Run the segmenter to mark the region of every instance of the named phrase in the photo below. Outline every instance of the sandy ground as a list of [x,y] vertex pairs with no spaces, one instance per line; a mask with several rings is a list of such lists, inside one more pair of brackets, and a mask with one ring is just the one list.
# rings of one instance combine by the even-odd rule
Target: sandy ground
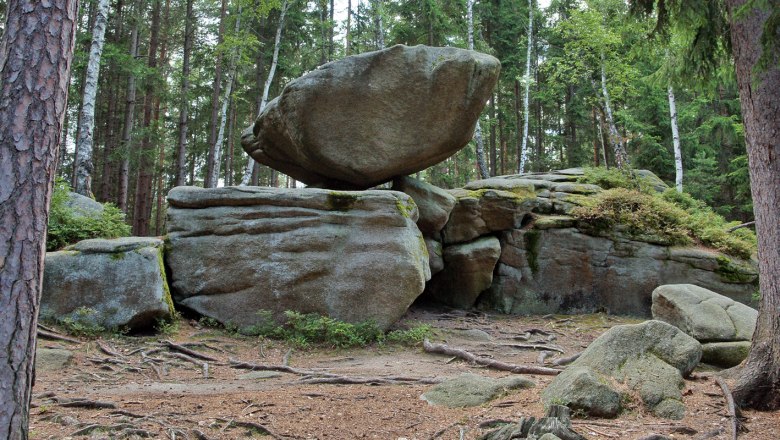
[[[421,346],[379,345],[361,349],[293,348],[283,342],[228,334],[221,330],[203,328],[193,321],[182,321],[175,335],[136,337],[113,336],[73,343],[40,339],[41,347],[66,348],[76,353],[72,362],[62,370],[38,372],[30,421],[32,439],[106,438],[215,439],[263,438],[298,439],[474,439],[489,431],[495,421],[516,421],[521,417],[545,415],[539,395],[552,376],[531,375],[535,388],[512,391],[482,406],[458,409],[434,407],[419,398],[431,385],[423,382],[468,372],[500,378],[510,373],[486,369],[447,356],[425,353]],[[545,361],[579,352],[605,330],[617,324],[639,322],[635,319],[602,315],[524,317],[413,309],[400,325],[430,324],[436,329],[434,340],[512,364],[538,365],[541,348],[519,348],[519,344],[541,345],[561,349]],[[686,381],[684,395],[688,415],[680,421],[658,419],[637,406],[626,411],[618,419],[574,419],[574,429],[589,439],[639,439],[654,432],[676,439],[731,439],[731,430],[724,397],[718,384],[704,371]],[[743,411],[742,440],[780,440],[780,412]],[[249,371],[231,367],[231,360],[278,367],[285,364],[285,356],[293,372],[254,373],[247,379]],[[323,372],[349,379],[369,379],[367,384],[334,384],[310,383]],[[206,361],[182,357],[164,343],[166,339],[212,358]],[[381,385],[378,379],[402,376],[404,380]]]

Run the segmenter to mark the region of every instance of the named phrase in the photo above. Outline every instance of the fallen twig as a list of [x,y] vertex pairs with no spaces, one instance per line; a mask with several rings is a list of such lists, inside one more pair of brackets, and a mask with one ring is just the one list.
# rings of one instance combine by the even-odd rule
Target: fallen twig
[[562,370],[544,367],[508,364],[500,361],[477,356],[465,350],[448,347],[446,344],[435,344],[425,339],[423,343],[423,347],[426,352],[431,353],[444,354],[450,356],[455,356],[466,361],[498,370],[522,374],[557,375]]
[[559,347],[551,346],[540,344],[499,344],[500,346],[505,347],[520,349],[527,349],[540,350],[553,351],[561,353],[566,353],[563,349]]
[[730,233],[742,228],[755,225],[755,221],[750,221],[727,229],[726,231]]
[[203,374],[204,379],[208,379],[209,375],[209,367],[207,362],[203,362],[199,360],[193,358],[185,354],[181,353],[173,352],[175,353],[168,353],[168,355],[191,363],[195,365],[200,368]]
[[217,419],[217,420],[228,424],[228,426],[232,426],[244,428],[257,431],[262,434],[268,435],[275,439],[281,438],[267,427],[261,424],[245,421],[241,421],[222,419]]
[[73,343],[82,343],[79,340],[62,335],[42,329],[38,329],[37,332],[38,336],[45,339],[63,341]]
[[195,358],[213,362],[219,362],[219,359],[213,357],[190,349],[178,344],[176,344],[168,340],[164,340],[160,342],[172,350],[191,356]]
[[123,357],[125,357],[123,355],[117,352],[110,347],[100,341],[97,341],[97,344],[100,350],[104,353],[110,356],[118,358]]
[[715,376],[715,380],[722,390],[727,402],[729,418],[731,419],[732,436],[731,435],[732,440],[737,440],[739,427],[739,423],[737,409],[734,401],[733,396],[728,387],[726,383],[721,377]]
[[556,359],[553,361],[553,365],[560,366],[568,365],[578,359],[582,353],[580,352],[567,357],[560,358]]

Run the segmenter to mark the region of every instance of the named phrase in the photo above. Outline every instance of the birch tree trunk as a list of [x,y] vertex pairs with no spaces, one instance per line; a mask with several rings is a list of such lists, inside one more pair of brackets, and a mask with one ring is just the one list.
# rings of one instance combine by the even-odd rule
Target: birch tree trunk
[[[214,155],[214,163],[211,169],[211,174],[207,179],[212,182],[214,187],[218,186],[222,157],[222,149],[224,142],[224,137],[228,114],[227,110],[230,102],[231,95],[233,90],[238,58],[240,55],[240,49],[236,48],[235,52],[231,58],[230,67],[227,80],[227,86],[225,90],[225,95],[223,99],[220,115],[221,118],[216,142],[213,147]],[[234,34],[239,35],[241,22],[241,5],[239,2]]]
[[[123,127],[121,143],[122,151],[122,160],[120,165],[119,178],[119,186],[117,194],[117,205],[123,212],[128,213],[128,208],[127,204],[129,190],[130,146],[134,122],[136,98],[137,94],[136,89],[136,79],[132,71],[128,75],[125,109],[125,118]],[[134,25],[131,32],[130,43],[130,56],[135,60],[138,55],[139,13],[141,1],[137,0],[133,11],[134,17]]]
[[[283,29],[285,15],[289,6],[288,0],[284,0],[280,14],[279,21],[275,37],[274,49],[271,66],[265,83],[259,108],[258,115],[263,111],[268,101],[268,97],[278,63],[278,59],[281,42],[281,37]],[[252,178],[253,169],[255,165],[255,160],[249,156],[242,178],[240,186],[247,186],[250,182]]]
[[187,172],[186,161],[186,145],[189,117],[189,108],[190,68],[190,59],[193,45],[194,29],[193,0],[187,0],[186,4],[185,27],[183,54],[181,95],[181,106],[179,118],[179,127],[177,147],[177,153],[175,185],[180,186],[185,185]]
[[668,96],[670,112],[670,116],[673,139],[673,143],[675,160],[675,167],[676,175],[675,182],[677,191],[681,193],[683,190],[683,172],[682,157],[678,127],[677,117],[676,102],[672,85],[668,85]]
[[351,52],[351,24],[352,8],[352,4],[351,0],[348,0],[347,5],[347,14],[345,36],[345,56],[349,56]]
[[518,157],[518,167],[517,174],[524,172],[525,167],[527,160],[527,144],[529,124],[529,97],[531,78],[531,74],[530,70],[531,66],[532,37],[533,31],[533,0],[528,0],[529,16],[529,21],[527,43],[526,69],[523,81],[525,90],[524,99],[524,119],[522,143]]
[[602,53],[601,70],[601,85],[607,121],[609,128],[609,139],[615,155],[615,160],[617,168],[623,170],[630,168],[630,162],[622,139],[615,125],[607,86],[603,54]]
[[[374,15],[376,38],[377,49],[381,50],[385,48],[384,33],[383,24],[382,9],[382,0],[371,0]],[[429,39],[432,38],[432,33],[429,37]]]
[[[476,123],[474,137],[476,144],[476,151],[478,170],[481,178],[485,179],[489,177],[489,173],[485,158],[483,137],[479,118]],[[467,0],[468,33],[468,50],[474,50],[474,36],[473,13],[473,6],[476,0]]]
[[45,2],[10,0],[7,4],[7,26],[0,42],[0,440],[24,440],[28,438],[31,391],[33,384],[37,323],[44,265],[46,228],[62,127],[67,105],[67,96],[77,25],[77,0],[52,0]]
[[83,93],[83,103],[79,119],[79,131],[76,144],[77,153],[74,173],[75,177],[75,186],[74,191],[82,195],[92,198],[91,183],[94,166],[92,158],[93,148],[93,134],[95,126],[95,107],[100,69],[100,62],[103,49],[109,4],[109,0],[99,0],[96,15],[93,31],[88,63],[85,76],[85,85]]
[[[204,187],[209,188],[216,186],[216,182],[210,180],[210,177],[214,175],[213,170],[215,163],[215,153],[213,149],[216,144],[220,105],[220,101],[222,78],[222,56],[219,49],[216,54],[215,73],[212,89],[212,102],[209,126],[209,149],[206,167],[206,175],[204,181]],[[223,44],[224,40],[227,0],[221,0],[220,19],[219,23],[217,44],[218,48]]]

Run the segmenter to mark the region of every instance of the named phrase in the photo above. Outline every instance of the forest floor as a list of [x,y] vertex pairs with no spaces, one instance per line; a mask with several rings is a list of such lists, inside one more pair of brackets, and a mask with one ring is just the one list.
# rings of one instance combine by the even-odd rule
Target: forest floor
[[[281,439],[474,439],[489,431],[495,421],[516,421],[521,417],[545,415],[539,396],[553,376],[529,375],[536,383],[535,388],[512,391],[482,406],[456,409],[432,406],[419,397],[433,385],[410,380],[452,377],[468,372],[496,378],[512,374],[476,366],[448,356],[426,353],[423,348],[389,344],[357,349],[293,348],[285,342],[240,336],[183,319],[174,333],[164,336],[110,336],[77,342],[39,340],[39,348],[64,348],[75,353],[71,364],[61,369],[37,372],[30,423],[31,439],[136,438],[184,439],[232,439],[270,436]],[[512,347],[520,344],[550,346],[563,350],[547,361],[577,353],[613,325],[640,322],[635,318],[595,315],[528,317],[413,309],[400,324],[408,326],[427,324],[435,328],[434,340],[508,363],[539,366],[539,349]],[[725,397],[710,372],[699,372],[685,382],[684,399],[687,409],[686,417],[678,422],[656,418],[637,405],[616,419],[574,418],[573,428],[588,439],[638,439],[656,432],[675,439],[732,439]],[[743,440],[780,440],[780,412],[743,411]],[[256,372],[235,368],[236,361],[275,367],[291,366],[290,372]],[[340,384],[310,383],[325,373],[338,375],[337,380],[369,378],[366,384]],[[381,384],[379,379],[396,376],[395,383]],[[197,354],[205,355],[212,360],[195,360]],[[185,354],[178,347],[186,347],[195,353]]]

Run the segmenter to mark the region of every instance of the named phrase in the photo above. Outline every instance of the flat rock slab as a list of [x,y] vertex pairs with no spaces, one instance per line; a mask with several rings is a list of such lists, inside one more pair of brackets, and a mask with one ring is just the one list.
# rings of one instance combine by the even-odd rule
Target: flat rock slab
[[500,71],[500,61],[489,55],[457,48],[397,45],[387,49],[352,56],[326,64],[289,83],[278,97],[270,102],[259,116],[255,124],[242,135],[242,147],[256,160],[309,185],[337,189],[366,189],[399,176],[413,174],[445,159],[465,146],[472,138],[476,122],[494,87]]
[[756,324],[758,313],[755,309],[712,291],[692,284],[659,285],[652,293],[652,314],[654,319],[661,320],[677,327],[691,336],[702,342],[749,341],[752,337]]
[[[641,324],[616,326],[607,331],[593,342],[578,359],[552,381],[542,394],[545,405],[559,403],[595,416],[616,416],[621,408],[618,395],[626,390],[637,392],[647,408],[661,418],[679,419],[684,416],[685,408],[682,401],[683,376],[689,374],[699,362],[703,350],[698,342],[675,327],[661,321],[648,321]],[[612,380],[622,385],[612,386]]]
[[509,390],[521,388],[529,388],[535,386],[534,382],[529,379],[518,376],[510,376],[500,379],[490,378],[468,373],[435,385],[420,397],[430,404],[455,408],[471,407],[481,405],[499,396]]
[[35,366],[36,371],[59,371],[65,368],[72,362],[74,354],[70,351],[65,349],[45,348],[40,348],[36,349]]
[[169,292],[162,257],[163,241],[155,238],[139,237],[127,237],[116,239],[92,239],[82,241],[57,252],[48,252],[46,256],[40,315],[43,319],[70,320],[107,329],[126,328],[133,330],[151,328],[159,319],[170,317],[173,312],[173,306]]
[[741,363],[748,356],[751,345],[751,341],[732,341],[728,342],[720,342],[702,343],[702,362],[708,364],[724,368],[728,368],[733,367]]
[[430,273],[426,244],[415,222],[418,216],[417,207],[408,195],[393,191],[340,192],[317,189],[285,189],[250,187],[234,187],[211,189],[178,186],[169,193],[167,262],[170,269],[174,299],[181,305],[226,324],[236,325],[244,332],[252,332],[252,326],[265,325],[269,315],[282,322],[284,311],[315,313],[354,323],[372,320],[383,330],[398,320],[423,290]]

